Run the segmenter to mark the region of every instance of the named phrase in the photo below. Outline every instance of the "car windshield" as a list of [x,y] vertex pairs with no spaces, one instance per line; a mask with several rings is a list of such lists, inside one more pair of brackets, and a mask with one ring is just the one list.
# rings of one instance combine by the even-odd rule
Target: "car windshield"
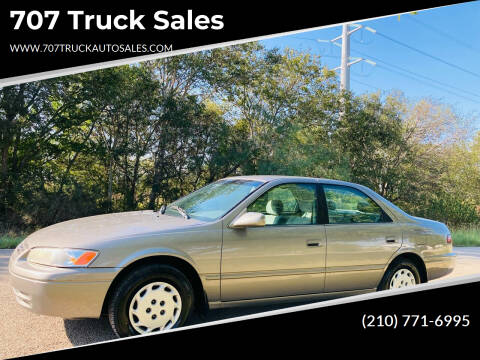
[[264,183],[259,181],[237,179],[233,180],[221,180],[210,184],[184,197],[177,200],[166,207],[165,214],[177,216],[185,216],[205,221],[211,221],[220,218],[228,212],[247,196],[256,190]]

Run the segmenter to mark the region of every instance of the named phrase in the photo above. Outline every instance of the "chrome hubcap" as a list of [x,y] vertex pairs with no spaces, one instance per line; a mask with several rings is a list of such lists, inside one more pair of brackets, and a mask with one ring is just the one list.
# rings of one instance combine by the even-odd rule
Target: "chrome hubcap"
[[397,288],[401,288],[416,285],[416,282],[415,277],[411,271],[407,269],[403,268],[396,271],[392,278],[390,282],[390,289]]
[[130,303],[129,310],[129,316],[130,322],[133,327],[138,333],[143,334],[172,328],[176,323],[180,316],[182,306],[180,294],[175,287],[170,284],[163,282],[153,282],[142,287],[134,296]]

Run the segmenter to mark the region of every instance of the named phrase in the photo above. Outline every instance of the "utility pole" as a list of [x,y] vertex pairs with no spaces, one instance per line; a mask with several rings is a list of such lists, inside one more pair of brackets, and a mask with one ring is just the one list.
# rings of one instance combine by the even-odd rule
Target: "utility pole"
[[[351,25],[355,27],[350,31],[350,24],[342,24],[342,35],[330,40],[316,40],[319,42],[329,42],[337,46],[341,47],[341,65],[333,70],[341,70],[340,79],[340,89],[348,91],[350,88],[350,67],[355,64],[359,62],[364,61],[375,67],[376,63],[370,60],[362,58],[352,57],[350,55],[350,35],[359,30],[363,28],[363,25],[355,24]],[[336,41],[341,39],[342,40],[341,44]]]
[[[342,29],[342,37],[341,60],[341,90],[349,90],[350,86],[350,65],[349,67],[348,62],[350,55],[350,41],[349,24],[343,24]],[[360,27],[356,28],[359,29]]]
[[[350,88],[350,66],[351,66],[359,62],[364,61],[375,67],[376,63],[370,60],[362,58],[352,57],[350,55],[350,35],[359,30],[363,28],[363,25],[355,24],[351,24],[354,28],[350,31],[350,24],[342,24],[342,35],[330,40],[323,40],[319,39],[316,41],[320,42],[331,43],[337,46],[341,47],[341,65],[333,70],[335,71],[341,69],[340,80],[340,91],[348,91]],[[339,115],[341,119],[345,116],[345,98],[346,97],[342,96],[341,100],[342,106]],[[342,40],[341,44],[336,41],[341,39]]]

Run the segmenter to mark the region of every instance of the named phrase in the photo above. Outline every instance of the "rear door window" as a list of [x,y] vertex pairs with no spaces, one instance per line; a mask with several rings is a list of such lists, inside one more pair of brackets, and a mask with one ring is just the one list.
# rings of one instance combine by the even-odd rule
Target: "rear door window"
[[330,224],[370,223],[390,222],[391,220],[384,212],[376,202],[359,190],[347,186],[327,185],[323,185],[328,214],[328,220]]

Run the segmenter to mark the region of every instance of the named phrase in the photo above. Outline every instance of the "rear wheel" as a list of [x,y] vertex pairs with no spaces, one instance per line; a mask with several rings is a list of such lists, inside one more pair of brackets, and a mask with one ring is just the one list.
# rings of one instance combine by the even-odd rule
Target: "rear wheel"
[[185,275],[174,267],[158,264],[150,264],[133,271],[124,278],[115,288],[110,299],[108,309],[109,320],[113,330],[117,336],[122,337],[133,335],[150,333],[179,327],[186,321],[191,312],[193,305],[193,288]]
[[408,287],[421,283],[420,274],[416,264],[409,260],[405,259],[406,260],[401,260],[391,265],[386,272],[377,290],[383,290]]

